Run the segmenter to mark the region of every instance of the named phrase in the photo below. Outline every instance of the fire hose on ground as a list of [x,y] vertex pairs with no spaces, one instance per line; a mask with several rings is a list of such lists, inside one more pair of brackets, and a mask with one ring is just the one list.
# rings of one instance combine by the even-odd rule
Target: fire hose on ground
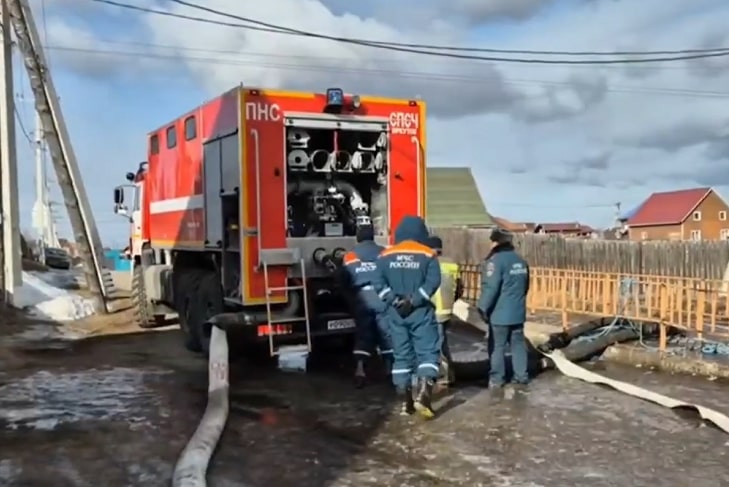
[[[225,328],[240,319],[236,313],[224,313],[210,318],[206,324],[211,327],[208,374],[209,380],[207,405],[202,418],[196,430],[179,457],[174,469],[172,483],[173,487],[207,487],[206,475],[209,463],[227,422],[229,410],[229,347]],[[334,272],[341,263],[344,250],[339,248],[330,255],[318,248],[315,254],[315,262]]]
[[[547,343],[536,348],[541,357],[540,362],[541,369],[555,368],[566,376],[594,384],[606,385],[622,393],[671,409],[686,408],[695,410],[703,420],[709,421],[724,432],[729,433],[729,417],[719,411],[696,404],[681,401],[629,383],[609,378],[586,369],[574,363],[595,356],[614,343],[640,339],[640,331],[631,323],[624,324],[616,317],[606,327],[598,322],[589,322],[562,333],[553,334]],[[454,314],[460,321],[468,324],[485,333],[486,328],[476,316],[478,315],[474,308],[464,301],[458,301],[454,307]]]
[[[208,399],[205,411],[199,425],[178,459],[173,472],[173,487],[207,487],[206,476],[210,460],[221,436],[228,418],[229,406],[229,347],[224,327],[226,319],[232,318],[224,314],[212,318],[208,323],[212,326],[209,359],[209,376]],[[695,409],[702,419],[709,421],[729,434],[729,417],[715,410],[691,403],[683,402],[628,383],[608,378],[579,366],[573,362],[594,355],[597,350],[605,348],[611,344],[637,338],[637,333],[632,327],[622,328],[613,322],[588,340],[570,342],[585,332],[590,333],[602,327],[590,322],[567,334],[561,333],[553,336],[554,342],[538,349],[543,358],[542,368],[555,368],[568,377],[575,378],[589,383],[606,385],[626,394],[672,409],[679,408]],[[464,317],[458,316],[465,323],[468,316],[468,310]]]
[[226,332],[213,323],[210,344],[208,402],[204,413],[199,425],[180,456],[175,466],[173,474],[173,487],[203,487],[207,486],[206,475],[210,460],[220,438],[228,417],[229,407],[229,350]]

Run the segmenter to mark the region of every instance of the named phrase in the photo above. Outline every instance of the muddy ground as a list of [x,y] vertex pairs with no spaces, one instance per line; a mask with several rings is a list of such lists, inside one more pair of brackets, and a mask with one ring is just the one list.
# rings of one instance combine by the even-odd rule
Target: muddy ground
[[[231,367],[231,417],[209,473],[211,487],[256,486],[547,486],[683,486],[708,487],[729,485],[729,436],[696,420],[695,416],[676,413],[602,387],[578,382],[551,372],[537,377],[526,394],[509,390],[495,394],[474,385],[459,387],[440,400],[440,417],[428,423],[395,415],[391,389],[383,383],[357,392],[351,387],[346,357],[327,348],[328,357],[318,357],[308,375],[285,373],[260,360],[239,360]],[[196,426],[205,405],[207,363],[184,352],[178,330],[131,335],[119,335],[72,343],[36,339],[39,333],[18,335],[26,326],[7,325],[0,334],[0,486],[169,486],[174,461]],[[608,366],[603,372],[682,399],[693,400],[729,413],[726,386],[699,378],[662,375],[643,370]]]

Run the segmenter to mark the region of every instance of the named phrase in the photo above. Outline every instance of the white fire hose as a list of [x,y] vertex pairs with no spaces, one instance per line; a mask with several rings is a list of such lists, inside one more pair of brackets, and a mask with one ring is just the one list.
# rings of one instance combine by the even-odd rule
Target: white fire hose
[[[586,369],[570,361],[561,350],[556,350],[550,353],[541,353],[552,360],[559,371],[566,376],[590,383],[606,385],[620,392],[670,409],[683,408],[690,408],[695,410],[702,419],[709,421],[725,432],[729,434],[729,416],[710,408],[693,403],[684,402],[619,380],[611,379]],[[475,308],[463,300],[457,300],[453,307],[453,314],[460,320],[471,324],[482,331],[486,332],[487,328],[479,318]]]
[[176,487],[207,487],[206,474],[210,460],[220,438],[228,418],[229,406],[229,350],[226,332],[216,326],[212,326],[212,333],[210,342],[208,402],[203,416],[199,425],[180,456],[174,469],[172,485]]
[[[209,358],[209,377],[208,400],[204,414],[198,427],[181,454],[174,468],[172,487],[207,487],[206,475],[209,463],[227,421],[229,409],[229,350],[226,332],[214,325],[212,329]],[[699,405],[682,402],[621,381],[606,378],[572,363],[563,356],[561,350],[546,355],[552,359],[559,370],[565,375],[592,383],[605,384],[624,393],[670,408],[687,407],[695,408],[703,419],[709,420],[722,430],[729,433],[729,417],[714,410]],[[459,300],[454,307],[454,315],[468,319],[469,306]],[[459,305],[465,305],[466,309],[459,309]]]

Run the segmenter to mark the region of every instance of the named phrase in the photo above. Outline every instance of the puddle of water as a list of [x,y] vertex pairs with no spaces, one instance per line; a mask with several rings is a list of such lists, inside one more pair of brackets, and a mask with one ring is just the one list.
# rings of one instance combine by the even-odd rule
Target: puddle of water
[[45,346],[52,348],[56,347],[58,343],[63,342],[69,344],[74,341],[85,337],[85,334],[79,330],[75,330],[65,326],[59,326],[55,324],[38,324],[25,327],[22,332],[5,337],[5,343],[12,345],[30,346],[38,348]]
[[131,426],[151,424],[144,414],[150,407],[159,406],[159,398],[155,391],[145,385],[145,380],[154,374],[158,375],[170,373],[166,371],[143,371],[126,368],[116,368],[105,370],[91,370],[69,373],[52,373],[44,370],[26,377],[8,382],[0,387],[0,424],[4,424],[7,429],[21,429],[52,430],[64,424],[95,420],[105,421],[122,419],[129,422]]
[[15,464],[12,460],[2,459],[0,462],[0,485],[13,485],[9,483],[16,481],[15,480],[22,472],[22,468]]

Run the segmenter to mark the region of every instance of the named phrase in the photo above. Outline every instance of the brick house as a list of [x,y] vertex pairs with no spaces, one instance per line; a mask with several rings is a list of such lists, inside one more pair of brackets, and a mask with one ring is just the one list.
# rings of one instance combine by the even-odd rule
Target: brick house
[[636,241],[647,240],[729,240],[729,206],[719,194],[711,188],[706,187],[652,194],[628,220],[629,238]]

